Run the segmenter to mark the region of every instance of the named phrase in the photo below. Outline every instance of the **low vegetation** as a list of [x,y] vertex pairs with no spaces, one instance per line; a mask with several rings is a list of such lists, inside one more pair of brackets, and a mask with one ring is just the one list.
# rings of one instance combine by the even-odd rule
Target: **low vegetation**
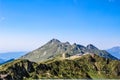
[[73,59],[57,59],[57,58],[42,62],[38,63],[33,62],[26,60],[21,59],[17,60],[14,61],[4,65],[0,66],[0,75],[1,79],[12,80],[22,80],[39,79],[59,79],[57,78],[62,79],[104,79],[102,78],[109,79],[120,79],[120,61],[116,60],[108,59],[100,57],[94,54],[95,55],[86,54],[88,55],[82,55],[84,56]]

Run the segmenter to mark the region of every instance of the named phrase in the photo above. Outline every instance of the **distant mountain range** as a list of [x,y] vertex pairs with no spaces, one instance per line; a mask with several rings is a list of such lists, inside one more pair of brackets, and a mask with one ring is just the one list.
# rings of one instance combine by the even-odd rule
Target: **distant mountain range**
[[120,79],[120,60],[113,56],[111,54],[104,50],[100,50],[93,45],[91,44],[87,45],[86,47],[82,45],[74,43],[75,44],[71,44],[68,42],[60,42],[60,41],[56,39],[52,39],[44,45],[37,49],[24,55],[21,57],[15,60],[9,60],[8,63],[4,64],[0,66],[0,80],[23,80],[42,79]]
[[63,57],[68,58],[71,56],[76,55],[81,55],[90,53],[91,54],[96,54],[102,57],[114,59],[118,60],[117,59],[117,58],[113,56],[106,51],[104,50],[100,50],[93,45],[91,44],[87,45],[86,47],[82,45],[78,44],[75,43],[71,45],[69,42],[63,42],[65,43],[58,41],[60,40],[54,39],[51,40],[47,43],[41,47],[21,57],[21,59],[27,59],[31,61],[37,62],[39,61],[43,61],[57,57],[65,56]]
[[0,64],[4,62],[6,61],[4,59],[0,59]]
[[120,59],[120,46],[116,46],[118,47],[114,47],[112,48],[107,50],[110,54],[111,52],[111,54],[119,59]]
[[14,59],[12,58],[16,59],[22,56],[23,55],[24,55],[28,52],[22,51],[20,52],[8,52],[0,53],[0,58],[4,60],[5,60]]
[[0,65],[2,65],[15,60],[16,59],[8,59],[10,60],[6,60],[2,62],[0,62]]
[[17,59],[23,55],[24,55],[28,52],[7,52],[5,53],[0,53],[0,65],[10,62],[16,59]]

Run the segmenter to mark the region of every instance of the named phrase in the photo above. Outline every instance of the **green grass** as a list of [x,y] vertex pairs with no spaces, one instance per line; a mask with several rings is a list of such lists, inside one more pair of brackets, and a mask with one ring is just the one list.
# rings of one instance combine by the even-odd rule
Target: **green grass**
[[[120,69],[120,61],[108,59],[103,58],[96,55],[94,57],[90,55],[84,55],[83,57],[74,59],[74,60],[63,59],[59,59],[55,58],[56,59],[50,59],[50,60],[38,63],[31,62],[27,60],[15,60],[15,61],[1,66],[0,68],[0,72],[4,71],[8,72],[12,72],[9,74],[13,77],[17,75],[18,77],[18,75],[22,78],[20,79],[29,80],[38,78],[41,79],[91,79],[89,78],[96,79],[119,79],[120,77],[120,73],[119,75]],[[26,76],[27,74],[27,72],[29,76],[27,78]],[[24,74],[26,75],[21,75]],[[25,78],[23,78],[24,76]],[[16,77],[15,79],[17,79]]]

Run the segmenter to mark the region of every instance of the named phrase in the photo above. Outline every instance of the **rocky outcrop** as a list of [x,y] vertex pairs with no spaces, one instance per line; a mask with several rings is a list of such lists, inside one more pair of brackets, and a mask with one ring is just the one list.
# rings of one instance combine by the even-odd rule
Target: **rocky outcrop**
[[93,45],[91,44],[87,45],[87,47],[86,47],[82,45],[77,44],[75,43],[72,45],[68,42],[63,43],[56,39],[53,39],[51,40],[47,43],[41,47],[31,52],[30,52],[27,54],[21,57],[21,59],[28,59],[28,60],[36,62],[43,61],[54,58],[54,57],[61,56],[62,56],[64,52],[65,56],[65,57],[69,57],[77,54],[82,55],[86,53],[91,53],[96,54],[102,57],[114,59],[118,59],[117,58],[113,56],[106,51],[102,50],[100,50]]
[[43,62],[39,63],[35,63],[27,60],[16,60],[8,64],[1,66],[0,71],[1,79],[11,80],[15,80],[38,79],[71,79],[71,78],[74,79],[120,79],[120,61],[116,60],[114,60],[107,58],[99,57],[98,55],[94,54],[88,54],[72,59],[53,59]]
[[1,79],[8,78],[8,80],[22,80],[25,76],[26,78],[30,77],[29,73],[31,73],[35,71],[35,68],[34,67],[36,63],[31,62],[27,60],[16,60],[12,62],[1,66],[2,68],[1,67],[0,71],[1,69],[0,76]]

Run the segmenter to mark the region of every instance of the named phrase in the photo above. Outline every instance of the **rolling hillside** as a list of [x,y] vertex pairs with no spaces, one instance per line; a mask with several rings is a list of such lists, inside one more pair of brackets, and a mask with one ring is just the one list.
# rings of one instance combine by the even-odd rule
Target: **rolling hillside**
[[22,59],[16,60],[10,63],[0,66],[0,73],[1,79],[14,80],[23,80],[40,79],[120,79],[120,61],[116,60],[108,59],[101,57],[95,54],[87,54],[78,58],[72,59],[53,59],[43,62],[39,63],[31,62],[32,61]]

